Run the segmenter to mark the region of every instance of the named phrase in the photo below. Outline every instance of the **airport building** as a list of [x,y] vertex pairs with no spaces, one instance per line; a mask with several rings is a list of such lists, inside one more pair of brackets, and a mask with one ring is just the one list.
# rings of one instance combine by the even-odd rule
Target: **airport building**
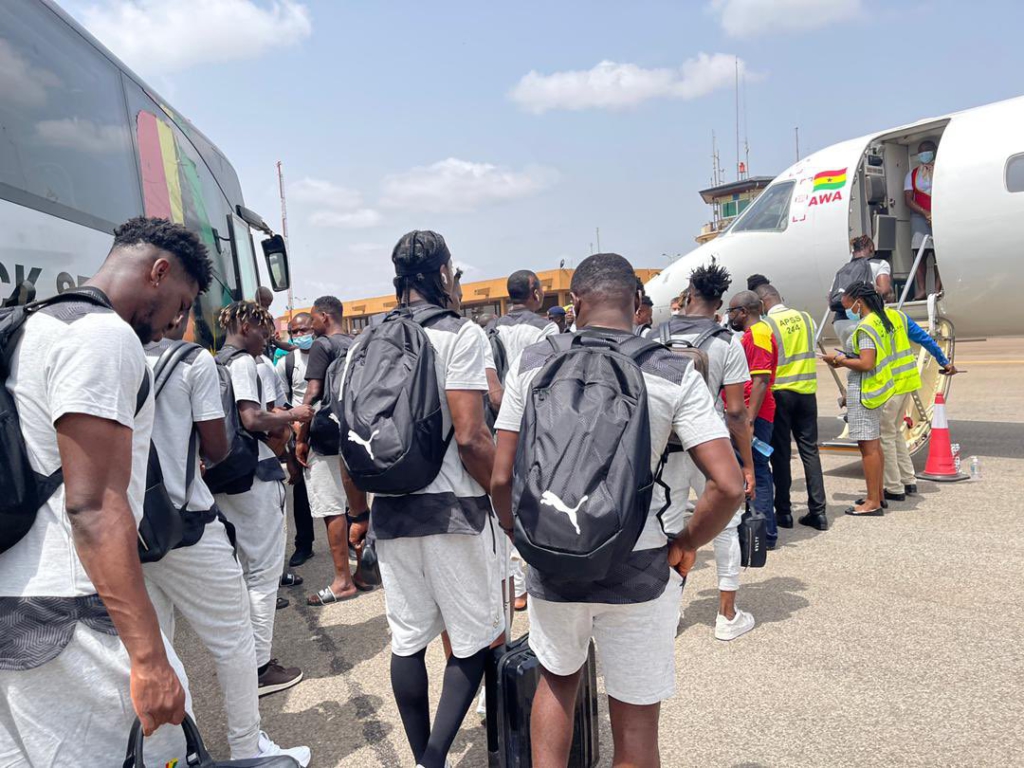
[[[463,314],[474,318],[485,313],[500,315],[508,311],[510,304],[506,288],[507,276],[474,282],[463,282]],[[382,316],[397,306],[398,302],[393,294],[344,302],[344,325],[346,332],[354,335],[369,325],[373,317]],[[539,272],[538,276],[545,290],[544,310],[557,305],[566,305],[570,303],[569,288],[574,269],[562,268]],[[637,276],[645,283],[658,274],[660,270],[652,269],[637,269]],[[289,315],[278,317],[278,329],[286,332]],[[293,314],[311,309],[298,307],[293,309]]]
[[731,224],[761,193],[773,180],[773,176],[754,176],[740,179],[736,181],[721,184],[699,191],[704,202],[712,206],[713,218],[703,226],[700,234],[695,238],[698,243],[702,244],[715,238]]

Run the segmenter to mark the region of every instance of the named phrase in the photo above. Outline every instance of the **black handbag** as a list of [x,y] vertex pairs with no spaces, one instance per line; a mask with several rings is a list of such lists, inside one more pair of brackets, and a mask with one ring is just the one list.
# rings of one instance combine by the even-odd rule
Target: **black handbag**
[[759,511],[751,508],[748,500],[738,528],[741,553],[741,566],[759,568],[765,566],[767,559],[767,518]]
[[[298,768],[299,764],[294,758],[285,755],[237,760],[217,761],[210,756],[203,742],[200,734],[193,720],[186,714],[181,726],[185,735],[187,749],[185,765],[191,768]],[[140,721],[136,718],[131,730],[123,768],[145,768],[143,753],[143,733]]]

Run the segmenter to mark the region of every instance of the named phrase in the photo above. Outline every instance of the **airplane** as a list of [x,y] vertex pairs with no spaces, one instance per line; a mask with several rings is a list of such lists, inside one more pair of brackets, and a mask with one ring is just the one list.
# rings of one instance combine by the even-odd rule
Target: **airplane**
[[[953,360],[956,338],[1020,334],[1024,324],[1024,144],[1024,96],[874,133],[829,146],[798,161],[779,175],[722,234],[678,259],[645,286],[653,302],[656,323],[668,318],[670,301],[687,287],[690,271],[714,257],[732,272],[734,292],[744,289],[747,275],[764,273],[781,292],[787,305],[810,313],[826,337],[832,331],[825,299],[836,271],[850,258],[850,239],[862,234],[873,236],[878,256],[891,260],[894,284],[901,287],[900,306],[932,334]],[[912,170],[919,142],[928,139],[937,143],[932,192],[933,236],[916,251],[911,246],[910,212],[904,201],[903,187],[906,174]],[[948,393],[950,378],[942,376],[923,349],[918,359],[924,385],[906,413],[912,423],[905,432],[912,451],[919,450],[927,441],[935,392]],[[927,300],[908,301],[917,262],[933,247],[942,288],[936,288],[935,272],[929,268]]]

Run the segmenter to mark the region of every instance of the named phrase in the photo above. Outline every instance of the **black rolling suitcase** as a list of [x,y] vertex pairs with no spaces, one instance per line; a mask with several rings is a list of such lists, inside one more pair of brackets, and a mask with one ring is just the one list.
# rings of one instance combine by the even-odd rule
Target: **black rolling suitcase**
[[[528,634],[495,651],[486,675],[486,695],[488,750],[491,754],[491,764],[504,768],[527,768],[531,767],[530,714],[534,695],[540,679],[540,664],[528,644]],[[569,768],[591,768],[599,762],[598,712],[595,649],[591,642],[588,658],[582,674],[576,704],[573,741],[568,764]]]

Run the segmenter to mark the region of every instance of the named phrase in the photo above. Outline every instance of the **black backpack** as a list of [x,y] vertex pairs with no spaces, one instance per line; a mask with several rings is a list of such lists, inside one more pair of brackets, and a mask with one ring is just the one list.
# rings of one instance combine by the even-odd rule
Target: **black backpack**
[[338,456],[340,448],[340,430],[338,418],[334,413],[333,407],[335,381],[342,375],[348,350],[352,343],[352,338],[346,335],[334,335],[327,337],[334,356],[325,373],[320,404],[310,424],[309,431],[309,443],[312,449],[324,456]]
[[497,327],[492,327],[486,332],[495,364],[498,380],[503,386],[508,372],[509,361],[506,348]]
[[413,308],[399,308],[389,313],[380,324],[365,330],[351,357],[345,376],[342,402],[335,403],[334,410],[340,425],[340,454],[354,483],[363,491],[398,495],[415,492],[430,484],[439,472],[453,433],[443,436],[442,393],[439,389],[435,366],[435,352],[423,328],[442,317],[459,317],[455,312],[430,305]]
[[572,335],[558,335],[547,339],[554,352],[533,379],[522,420],[514,466],[512,498],[515,546],[525,561],[549,578],[568,581],[598,581],[629,556],[646,524],[655,482],[666,488],[659,478],[667,452],[654,475],[651,471],[651,443],[647,388],[637,359],[663,346],[658,342],[634,336],[617,338],[586,331]]
[[[248,491],[252,485],[258,462],[259,448],[257,438],[245,429],[241,422],[231,380],[229,366],[233,360],[248,354],[243,350],[225,346],[215,357],[220,381],[222,401],[225,413],[225,424],[230,446],[228,455],[218,463],[207,467],[204,480],[212,493],[236,494]],[[257,389],[262,400],[262,385],[257,373]]]
[[[729,330],[707,318],[690,318],[680,317],[661,324],[657,329],[660,342],[677,354],[688,358],[707,384],[709,372],[709,361],[706,346],[711,339],[722,334],[732,334]],[[688,334],[698,332],[697,337],[691,341],[673,339],[673,334]],[[713,397],[718,393],[712,393]]]
[[874,283],[870,261],[866,258],[854,258],[840,268],[836,274],[829,295],[829,310],[842,312],[844,308],[841,301],[844,289],[858,282]]
[[[139,525],[138,535],[140,560],[145,563],[159,561],[168,552],[182,545],[186,536],[185,516],[193,488],[196,456],[198,451],[198,435],[193,428],[186,460],[185,497],[184,505],[178,508],[171,499],[164,485],[162,469],[155,444],[151,441],[147,467],[147,478],[143,517]],[[178,341],[168,346],[161,354],[154,367],[153,374],[154,401],[158,400],[175,367],[202,347],[197,344],[183,341]]]

